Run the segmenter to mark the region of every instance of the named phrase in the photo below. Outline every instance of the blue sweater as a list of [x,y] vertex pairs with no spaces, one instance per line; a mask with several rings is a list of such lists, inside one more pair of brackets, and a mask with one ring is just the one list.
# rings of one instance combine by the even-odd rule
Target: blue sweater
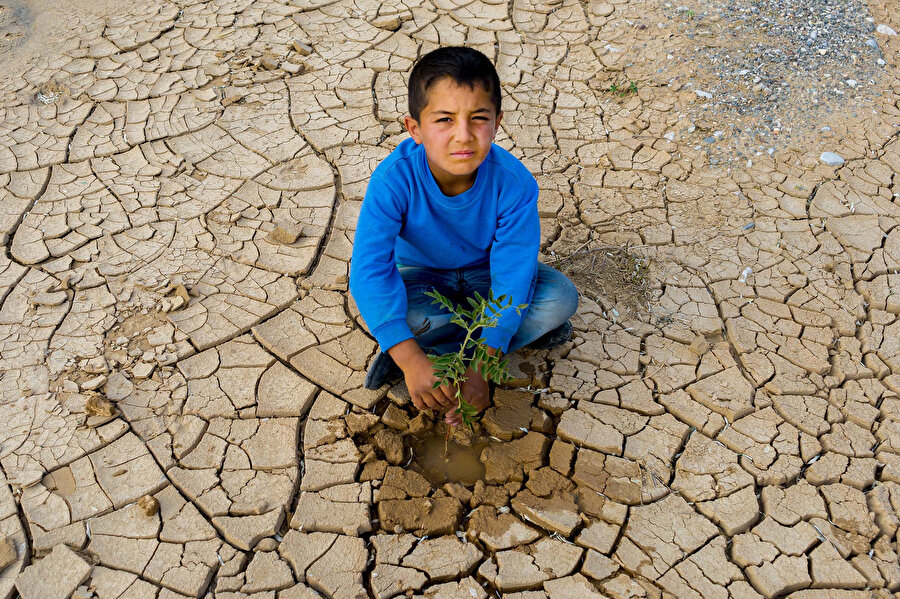
[[513,306],[502,313],[497,327],[482,331],[488,345],[505,351],[510,340],[518,329],[525,311],[517,315],[514,306],[531,302],[536,274],[540,235],[537,207],[538,187],[534,178],[522,163],[507,151],[494,144],[478,170],[475,182],[469,190],[452,197],[443,194],[430,171],[423,146],[408,138],[377,166],[369,182],[356,229],[350,271],[350,290],[364,320],[382,349],[386,350],[413,336],[407,322],[407,295],[397,265],[425,267],[436,269],[455,269],[490,264],[491,288],[495,296],[511,296]]

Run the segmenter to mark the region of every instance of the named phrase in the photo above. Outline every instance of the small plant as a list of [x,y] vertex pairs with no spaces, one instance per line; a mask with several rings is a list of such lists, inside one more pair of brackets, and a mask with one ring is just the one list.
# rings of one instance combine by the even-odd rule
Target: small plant
[[[490,290],[487,299],[476,292],[473,298],[466,298],[471,309],[465,310],[462,305],[455,305],[447,298],[435,290],[424,293],[433,299],[432,303],[439,304],[453,314],[451,321],[466,330],[466,335],[457,352],[440,355],[428,355],[433,364],[437,379],[434,388],[446,385],[453,390],[458,403],[455,413],[460,414],[463,423],[473,430],[478,413],[477,408],[465,401],[460,387],[467,379],[465,374],[471,366],[487,381],[502,384],[509,379],[508,360],[489,353],[485,338],[474,338],[474,333],[480,329],[496,327],[501,313],[512,306],[512,299],[505,295],[495,298]],[[519,315],[527,304],[516,306],[516,311]]]
[[613,83],[608,90],[610,93],[615,94],[622,97],[629,93],[637,94],[638,90],[636,82],[630,81],[626,87],[625,83],[620,84]]

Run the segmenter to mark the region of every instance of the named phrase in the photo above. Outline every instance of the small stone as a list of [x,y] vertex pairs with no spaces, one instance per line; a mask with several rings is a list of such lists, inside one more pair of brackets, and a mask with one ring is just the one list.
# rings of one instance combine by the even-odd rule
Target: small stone
[[371,24],[376,27],[393,31],[397,30],[400,27],[401,21],[398,15],[389,15],[387,16],[381,16],[374,19]]
[[89,587],[85,585],[80,585],[75,591],[72,595],[70,599],[95,599],[96,595],[94,593]]
[[85,404],[85,412],[90,415],[108,418],[115,416],[116,412],[115,406],[107,399],[99,395],[95,395],[90,397]]
[[832,152],[823,152],[820,156],[820,161],[824,164],[830,166],[842,166],[845,162],[844,158],[842,158],[839,154]]
[[106,383],[107,379],[106,375],[99,375],[81,384],[80,387],[83,390],[93,390],[97,389]]
[[149,378],[152,374],[155,368],[155,365],[149,362],[141,362],[134,366],[132,373],[134,378],[140,380]]
[[231,105],[235,104],[239,102],[244,98],[244,94],[238,93],[230,94],[224,97],[221,102],[223,107],[227,107]]
[[267,237],[268,240],[287,245],[292,244],[300,237],[301,232],[300,227],[291,224],[283,223],[277,225],[269,234]]
[[279,62],[277,58],[273,55],[269,54],[264,54],[259,60],[259,66],[266,70],[273,70],[278,68]]
[[303,63],[294,63],[285,61],[281,64],[280,69],[290,74],[297,75],[303,73],[307,66]]
[[896,36],[897,32],[889,26],[885,24],[879,24],[876,28],[877,33],[889,36]]
[[155,497],[148,495],[144,495],[137,501],[138,505],[147,516],[150,517],[154,516],[159,511],[160,503]]
[[302,56],[307,56],[312,53],[313,49],[311,45],[304,43],[299,40],[294,40],[292,44],[292,48],[296,52]]
[[181,298],[187,304],[190,300],[190,296],[188,291],[186,287],[182,284],[177,284],[172,287],[172,292],[176,295],[174,296]]

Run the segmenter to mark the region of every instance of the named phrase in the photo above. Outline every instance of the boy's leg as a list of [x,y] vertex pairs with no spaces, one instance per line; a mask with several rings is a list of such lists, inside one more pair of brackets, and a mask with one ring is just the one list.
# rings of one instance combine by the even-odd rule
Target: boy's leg
[[537,281],[533,298],[521,325],[509,344],[508,353],[537,341],[548,347],[564,342],[571,332],[571,326],[568,321],[575,314],[578,304],[578,292],[573,282],[564,274],[542,263],[539,263]]
[[[457,351],[464,337],[464,329],[450,322],[452,315],[423,293],[435,289],[455,303],[462,303],[476,291],[487,297],[491,284],[489,266],[443,271],[417,267],[400,267],[400,273],[406,286],[408,305],[407,321],[416,340],[426,353],[442,354]],[[567,320],[575,313],[578,303],[578,292],[574,285],[565,275],[539,262],[535,291],[519,329],[510,342],[507,353],[539,340],[546,341],[548,346],[564,341],[572,329]],[[366,388],[376,389],[401,371],[386,352],[378,354],[370,367],[365,384]]]
[[[537,277],[533,296],[519,329],[511,340],[506,353],[508,353],[527,345],[551,333],[572,331],[567,321],[576,313],[578,302],[578,293],[574,284],[562,273],[542,263],[538,263]],[[463,293],[471,295],[475,290],[486,297],[491,284],[489,266],[465,269],[466,288]]]

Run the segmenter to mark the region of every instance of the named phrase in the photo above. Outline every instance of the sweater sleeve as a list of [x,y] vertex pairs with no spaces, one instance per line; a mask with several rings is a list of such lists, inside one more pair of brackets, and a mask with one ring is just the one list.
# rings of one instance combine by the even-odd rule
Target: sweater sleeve
[[374,174],[369,183],[361,209],[354,238],[350,269],[350,291],[365,322],[383,351],[413,336],[407,322],[407,298],[405,286],[396,265],[394,256],[396,240],[403,223],[404,207],[386,180]]
[[540,243],[540,227],[537,209],[538,186],[534,178],[529,176],[527,183],[508,198],[501,198],[497,227],[490,252],[491,288],[495,297],[506,295],[512,298],[512,305],[500,315],[497,327],[485,329],[482,334],[488,345],[506,352],[509,342],[517,331],[527,310],[517,315],[516,306],[530,303],[534,292],[537,270],[537,259]]

